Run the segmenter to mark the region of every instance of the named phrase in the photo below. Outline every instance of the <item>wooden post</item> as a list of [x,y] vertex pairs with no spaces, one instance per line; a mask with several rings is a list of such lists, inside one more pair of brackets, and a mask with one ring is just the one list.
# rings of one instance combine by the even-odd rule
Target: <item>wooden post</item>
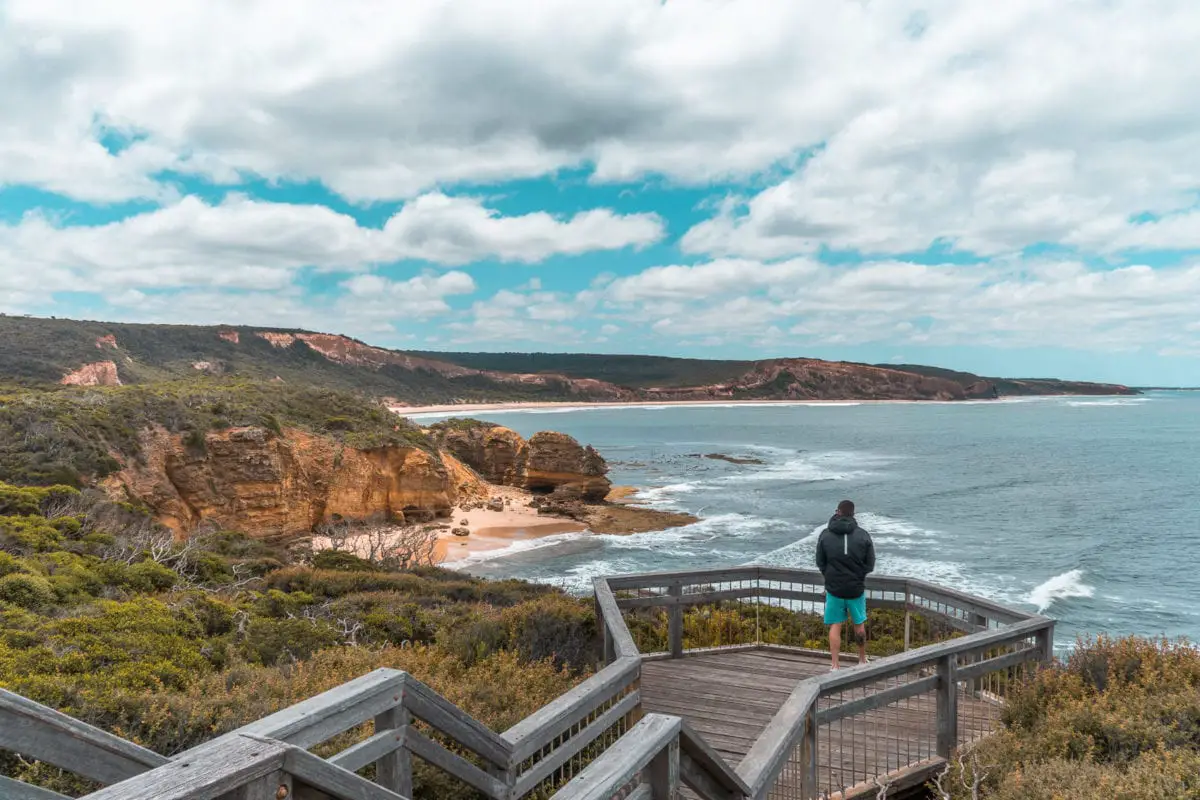
[[1053,660],[1053,643],[1054,623],[1050,622],[1046,627],[1041,629],[1036,632],[1036,642],[1039,653],[1039,659],[1049,665]]
[[911,595],[906,586],[905,597],[904,632],[903,651],[908,651],[911,646]]
[[292,793],[292,777],[281,771],[277,771],[254,780],[222,796],[217,800],[293,800]]
[[650,786],[652,800],[676,800],[679,791],[680,753],[679,737],[675,736],[669,743],[651,762],[647,769],[648,782]]
[[956,654],[949,654],[939,660],[937,670],[938,675],[936,713],[937,717],[937,754],[948,760],[957,746],[958,732]]
[[[410,751],[404,746],[377,760],[375,783],[405,797],[412,797],[412,759]],[[407,731],[407,727],[411,724],[411,717],[408,711],[402,704],[398,705],[379,714],[374,719],[375,731],[394,730],[402,737]],[[398,703],[402,703],[402,695],[396,698]]]
[[[681,602],[677,602],[669,606],[669,647],[672,658],[681,658],[683,654],[683,606]],[[682,585],[674,585],[668,588],[668,595],[681,601],[682,593]]]
[[601,662],[598,666],[601,668],[608,665],[613,659],[611,655],[611,644],[604,618],[598,595],[594,595],[594,611],[597,627],[597,631],[601,641]]
[[817,771],[818,765],[818,723],[816,717],[816,703],[806,717],[804,734],[801,744],[802,773],[801,786],[801,797],[816,797],[818,793]]

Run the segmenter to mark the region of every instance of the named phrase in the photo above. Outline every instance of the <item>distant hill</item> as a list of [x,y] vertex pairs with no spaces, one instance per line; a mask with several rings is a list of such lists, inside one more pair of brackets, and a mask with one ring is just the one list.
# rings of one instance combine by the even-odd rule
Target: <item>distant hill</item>
[[1089,394],[1138,394],[1126,386],[1045,379],[1004,379],[917,365],[874,365],[795,358],[745,361],[595,354],[409,352],[378,348],[345,336],[303,330],[238,326],[151,325],[0,316],[0,381],[30,385],[113,385],[182,379],[234,377],[354,391],[407,404],[437,404],[465,402],[810,399],[863,399],[960,400],[1022,395]]

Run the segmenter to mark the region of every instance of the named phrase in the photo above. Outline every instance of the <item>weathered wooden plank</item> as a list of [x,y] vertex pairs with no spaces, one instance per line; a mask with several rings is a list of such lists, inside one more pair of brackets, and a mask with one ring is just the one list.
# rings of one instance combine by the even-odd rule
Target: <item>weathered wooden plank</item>
[[85,800],[208,800],[231,792],[248,783],[282,769],[289,747],[280,742],[243,735],[224,736],[193,750],[189,758],[171,761],[154,769],[85,796]]
[[626,798],[626,800],[654,800],[652,790],[650,785],[646,783],[642,783],[633,790]]
[[390,669],[380,669],[238,729],[235,733],[273,738],[307,749],[368,720],[401,703],[406,673]]
[[958,743],[957,727],[958,723],[956,659],[953,655],[941,657],[937,666],[937,754],[948,759]]
[[429,724],[441,734],[448,736],[464,747],[500,768],[507,768],[512,751],[510,745],[496,733],[473,718],[420,682],[410,678],[405,687],[404,705],[413,716]]
[[48,763],[103,784],[115,783],[166,763],[168,759],[153,752],[14,693],[0,689],[0,748]]
[[292,796],[293,782],[291,776],[279,770],[255,779],[220,797],[216,800],[279,800],[281,792],[285,798]]
[[601,608],[603,622],[613,643],[615,654],[618,658],[639,656],[639,652],[625,623],[612,591],[604,578],[596,578],[593,583],[597,602]]
[[989,673],[1031,661],[1040,660],[1040,650],[1036,647],[1031,648],[1024,648],[1002,655],[956,668],[956,673],[959,681],[975,679]]
[[[406,748],[400,747],[380,757],[376,763],[376,783],[392,791],[407,797],[412,795],[412,772],[411,755]],[[401,706],[386,711],[374,718],[374,730],[379,733],[390,731],[395,733],[397,742],[402,744],[411,723],[411,716],[406,708]]]
[[845,689],[867,685],[883,678],[896,676],[921,667],[932,667],[944,656],[952,654],[959,655],[982,651],[1000,644],[1022,640],[1045,624],[1040,620],[1034,619],[1020,622],[1005,628],[981,632],[957,639],[929,645],[852,668],[832,672],[819,678],[822,693],[837,689]]
[[16,780],[0,775],[0,798],[7,800],[70,800],[66,796],[50,790]]
[[752,791],[752,796],[759,797],[764,789],[770,786],[784,766],[790,752],[804,731],[805,717],[816,702],[818,694],[818,685],[815,678],[800,683],[764,729],[735,771]]
[[823,576],[818,570],[808,570],[777,567],[759,566],[758,571],[758,576],[761,582],[805,583],[823,586],[824,580]]
[[522,797],[544,780],[623,718],[637,708],[641,701],[638,692],[628,695],[574,736],[519,776],[512,794],[515,797]]
[[410,728],[406,736],[406,747],[415,755],[496,800],[505,800],[507,793],[505,784],[458,755],[444,748],[441,744],[426,737],[418,731]]
[[613,591],[646,588],[666,588],[672,585],[691,585],[709,583],[716,583],[757,579],[760,567],[752,566],[728,568],[723,567],[685,571],[669,571],[642,573],[634,575],[611,576],[599,580],[605,580]]
[[385,729],[365,740],[327,759],[329,763],[339,768],[354,772],[404,747],[405,730]]
[[681,722],[677,717],[649,714],[631,730],[564,787],[553,796],[551,800],[609,800],[616,790],[629,784],[635,776],[650,764],[653,759],[673,742],[677,742],[680,730]]
[[587,716],[599,706],[638,679],[641,668],[638,658],[624,658],[610,665],[504,732],[501,737],[511,747],[511,758],[519,763],[537,752],[561,733]]
[[817,716],[818,724],[827,724],[845,717],[867,712],[890,704],[909,697],[913,697],[933,690],[937,687],[939,678],[935,675],[914,680],[892,688],[879,690],[864,697],[838,704],[818,711]]
[[353,773],[336,768],[324,760],[297,747],[289,747],[284,760],[284,770],[293,776],[295,782],[305,784],[327,794],[336,800],[407,800],[409,799],[369,781]]
[[677,797],[680,781],[680,754],[678,737],[668,741],[665,746],[652,758],[645,771],[652,797],[672,800]]
[[[690,773],[698,778],[697,770],[702,771],[707,781],[724,791],[725,796],[736,798],[749,795],[749,788],[741,778],[725,759],[718,755],[705,739],[696,732],[688,720],[682,718],[680,732],[681,757],[687,757]],[[723,795],[710,795],[715,800]],[[695,785],[691,787],[700,791]]]

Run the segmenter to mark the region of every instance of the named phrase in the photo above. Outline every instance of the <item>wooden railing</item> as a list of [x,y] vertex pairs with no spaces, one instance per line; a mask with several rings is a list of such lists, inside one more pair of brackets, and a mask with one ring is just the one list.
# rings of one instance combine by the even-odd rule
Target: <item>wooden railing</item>
[[[735,770],[680,718],[643,714],[640,687],[642,662],[647,659],[685,657],[685,608],[739,602],[743,619],[771,608],[821,614],[825,592],[818,573],[762,567],[624,576],[595,581],[595,600],[603,641],[603,660],[597,673],[502,734],[492,731],[407,673],[383,668],[169,759],[0,689],[0,748],[56,766],[107,787],[86,796],[86,800],[161,798],[184,800],[348,799],[383,800],[412,797],[413,756],[462,781],[490,800],[514,800],[556,792],[554,799],[669,798],[680,783],[704,800],[816,797],[820,793],[850,796],[881,776],[868,774],[872,761],[861,752],[870,745],[854,723],[895,712],[896,719],[931,714],[930,741],[916,737],[883,761],[896,785],[988,730],[1015,672],[1049,658],[1054,622],[959,592],[910,579],[872,576],[867,585],[870,606],[904,611],[904,652],[858,667],[801,681]],[[623,615],[640,609],[667,610],[666,646],[658,653],[641,653]],[[718,647],[802,649],[784,645],[757,617],[753,627],[744,625]],[[6,800],[64,800],[59,793],[0,777],[0,796]],[[324,760],[307,751],[353,730],[359,741]],[[942,641],[909,650],[916,620],[927,638],[932,629]],[[354,773],[373,765],[373,782]]]
[[[750,798],[805,800],[820,796],[875,796],[882,782],[898,788],[928,776],[960,746],[990,732],[999,715],[1007,688],[1019,672],[1051,658],[1054,621],[951,589],[908,578],[871,575],[866,584],[869,607],[904,611],[904,630],[900,654],[880,658],[864,665],[800,681],[789,698],[763,731],[736,770]],[[749,566],[741,568],[643,574],[596,580],[596,593],[607,631],[616,627],[611,616],[644,609],[667,610],[666,648],[642,655],[644,659],[677,658],[702,651],[761,648],[804,651],[802,647],[781,644],[757,617],[766,609],[778,608],[810,614],[823,614],[823,580],[818,572]],[[739,620],[755,619],[755,625],[705,632],[720,641],[705,647],[685,648],[684,623],[687,608],[735,603],[742,611]],[[866,736],[864,721],[873,726],[893,724],[897,732],[894,752],[879,752],[878,737]],[[917,620],[933,643],[911,649]],[[881,762],[888,767],[882,774],[870,771]],[[629,632],[611,634],[620,643]]]

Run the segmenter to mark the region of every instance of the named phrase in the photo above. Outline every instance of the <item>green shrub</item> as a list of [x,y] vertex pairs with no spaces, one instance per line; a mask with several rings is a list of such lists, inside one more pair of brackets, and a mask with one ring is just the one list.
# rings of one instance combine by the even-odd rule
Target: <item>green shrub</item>
[[28,571],[22,560],[11,554],[0,550],[0,577],[15,573]]
[[148,559],[132,565],[126,572],[127,585],[132,589],[145,592],[162,591],[170,588],[178,582],[179,576],[171,568]]
[[0,578],[0,600],[28,609],[36,610],[52,604],[55,598],[54,588],[49,581],[42,577],[34,575],[19,573],[13,573]]
[[[1153,798],[1200,797],[1200,650],[1186,644],[1135,638],[1115,639],[1102,638],[1079,642],[1069,659],[1010,686],[999,733],[979,744],[977,756],[981,769],[989,774],[984,784],[989,798],[1045,800],[1062,797],[1095,799],[1116,797],[1143,800]],[[945,783],[962,786],[957,774]],[[969,796],[956,789],[955,798]]]
[[347,571],[374,572],[380,571],[378,567],[370,562],[351,553],[342,551],[322,550],[314,554],[311,560],[311,564],[314,569]]

